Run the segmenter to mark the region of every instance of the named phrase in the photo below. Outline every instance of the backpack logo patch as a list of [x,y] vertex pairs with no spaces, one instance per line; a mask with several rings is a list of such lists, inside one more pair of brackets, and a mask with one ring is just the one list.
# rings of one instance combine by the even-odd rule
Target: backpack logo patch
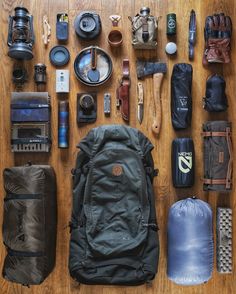
[[185,173],[185,174],[190,172],[192,168],[192,152],[180,152],[182,153],[178,153],[178,166],[181,172]]
[[115,176],[119,176],[123,173],[123,169],[121,165],[120,165],[117,164],[113,166],[112,170],[112,174]]

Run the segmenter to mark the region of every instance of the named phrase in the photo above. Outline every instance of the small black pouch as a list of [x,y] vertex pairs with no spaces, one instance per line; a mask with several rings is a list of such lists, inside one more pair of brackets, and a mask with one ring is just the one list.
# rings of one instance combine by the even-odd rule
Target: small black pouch
[[211,112],[217,112],[226,111],[228,106],[227,99],[227,97],[225,93],[226,83],[223,77],[219,75],[215,74],[209,77],[206,82],[206,91],[205,96],[203,99],[203,106],[206,111]]
[[172,124],[175,129],[185,129],[191,125],[192,109],[192,98],[191,94],[192,82],[192,65],[184,63],[175,64],[173,70],[171,80],[171,110]]
[[189,187],[193,186],[194,182],[194,165],[195,161],[194,157],[195,157],[193,140],[190,138],[176,138],[172,143],[172,179],[174,187],[178,188]]

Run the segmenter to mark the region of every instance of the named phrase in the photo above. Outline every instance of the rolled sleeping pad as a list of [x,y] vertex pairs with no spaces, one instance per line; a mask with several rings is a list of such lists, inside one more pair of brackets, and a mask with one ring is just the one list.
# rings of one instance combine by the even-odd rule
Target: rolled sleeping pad
[[192,139],[190,138],[176,138],[172,143],[172,179],[174,187],[178,188],[189,187],[193,186],[194,182],[194,167],[195,161],[194,144]]
[[168,222],[168,251],[167,274],[169,279],[175,283],[181,285],[196,285],[207,282],[211,277],[213,269],[213,256],[214,252],[213,243],[212,212],[211,208],[207,202],[194,198],[187,198],[187,199],[179,201],[172,205],[169,211]]

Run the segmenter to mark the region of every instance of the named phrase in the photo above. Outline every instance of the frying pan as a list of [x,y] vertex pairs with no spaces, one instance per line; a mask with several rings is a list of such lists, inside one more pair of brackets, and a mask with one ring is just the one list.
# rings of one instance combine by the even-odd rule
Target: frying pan
[[[78,79],[78,80],[87,85],[92,86],[97,86],[102,84],[106,82],[111,77],[112,71],[112,61],[109,55],[102,49],[96,46],[91,46],[86,48],[79,52],[79,53],[75,59],[74,64],[74,68],[75,74]],[[97,79],[92,79],[90,78],[90,74],[93,69],[94,64],[93,60],[93,56],[94,52],[96,56],[96,69],[99,73],[99,78]]]

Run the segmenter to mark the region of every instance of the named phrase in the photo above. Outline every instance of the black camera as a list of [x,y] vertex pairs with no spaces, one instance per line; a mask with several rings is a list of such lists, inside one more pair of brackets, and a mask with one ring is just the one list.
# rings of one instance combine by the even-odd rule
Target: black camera
[[75,30],[78,36],[83,39],[86,40],[91,40],[95,38],[100,34],[101,30],[101,21],[100,17],[96,12],[90,11],[82,11],[76,18],[74,24]]

